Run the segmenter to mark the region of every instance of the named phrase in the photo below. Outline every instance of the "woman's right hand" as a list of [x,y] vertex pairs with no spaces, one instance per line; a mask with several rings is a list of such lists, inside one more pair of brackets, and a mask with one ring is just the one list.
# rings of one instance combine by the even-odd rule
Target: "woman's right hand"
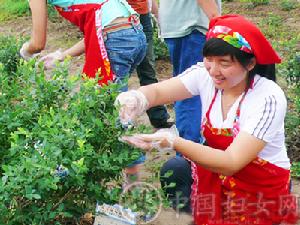
[[33,58],[34,58],[40,54],[38,53],[30,53],[29,51],[29,47],[30,43],[29,42],[25,42],[22,46],[19,52],[20,56],[25,60],[27,61]]
[[141,115],[148,109],[149,103],[146,97],[141,91],[135,90],[130,90],[132,91],[123,92],[118,95],[116,99],[115,104],[116,107],[120,107],[119,110],[119,116],[121,124],[124,125],[132,123],[136,118],[136,117]]
[[166,128],[160,129],[154,133],[152,134],[136,134],[132,136],[124,136],[120,138],[120,141],[125,142],[137,148],[139,148],[145,150],[157,149],[158,151],[173,150],[174,150],[174,145],[175,139],[180,136],[179,135],[178,131],[175,125],[174,125],[170,128]]

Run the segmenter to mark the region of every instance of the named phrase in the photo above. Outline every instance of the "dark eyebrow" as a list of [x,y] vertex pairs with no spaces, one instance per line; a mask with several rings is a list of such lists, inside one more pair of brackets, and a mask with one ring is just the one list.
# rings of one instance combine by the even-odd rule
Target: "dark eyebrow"
[[223,58],[219,61],[224,62],[230,63],[233,62],[231,59],[223,59]]

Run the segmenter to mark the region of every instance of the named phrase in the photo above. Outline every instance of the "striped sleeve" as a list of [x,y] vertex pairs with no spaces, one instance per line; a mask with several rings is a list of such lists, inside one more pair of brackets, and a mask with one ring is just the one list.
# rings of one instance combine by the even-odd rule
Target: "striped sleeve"
[[257,105],[253,106],[251,111],[250,111],[245,124],[241,128],[241,130],[245,131],[259,139],[263,140],[267,142],[271,142],[274,136],[280,132],[284,129],[284,121],[286,110],[286,99],[280,97],[282,96],[269,95],[258,101]]

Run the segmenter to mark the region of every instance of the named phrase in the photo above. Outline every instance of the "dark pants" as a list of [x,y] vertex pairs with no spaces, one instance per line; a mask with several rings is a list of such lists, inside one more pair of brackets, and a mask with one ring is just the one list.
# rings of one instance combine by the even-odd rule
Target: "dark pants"
[[[147,52],[145,57],[141,63],[137,66],[137,72],[141,87],[142,86],[157,83],[158,81],[156,77],[155,66],[155,62],[153,42],[153,28],[150,14],[144,14],[140,15],[140,21],[143,27],[143,30],[145,34],[147,42]],[[165,106],[157,106],[147,110],[147,114],[152,125],[157,128],[162,127],[164,123],[165,124],[169,117],[167,110]]]
[[[191,173],[191,165],[187,160],[182,157],[176,156],[165,163],[161,169],[160,174],[160,180],[162,188],[164,192],[170,201],[174,210],[184,212],[190,213],[191,211],[190,202],[191,188],[193,181]],[[172,171],[172,175],[168,176],[167,177],[168,171]],[[172,188],[172,183],[177,185]],[[180,205],[184,206],[181,209]]]

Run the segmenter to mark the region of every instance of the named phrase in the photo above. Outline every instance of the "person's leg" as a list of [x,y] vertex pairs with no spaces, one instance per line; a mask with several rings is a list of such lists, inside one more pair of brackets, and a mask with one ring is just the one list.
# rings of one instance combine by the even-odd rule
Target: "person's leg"
[[[146,53],[146,39],[142,29],[142,25],[137,25],[130,29],[126,29],[106,34],[105,44],[110,61],[111,65],[113,71],[116,76],[116,82],[122,83],[121,91],[126,91],[128,88],[127,80],[130,74],[143,59]],[[130,184],[138,179],[138,172],[140,167],[145,160],[145,156],[141,156],[141,157],[130,165],[124,170],[126,178],[125,183]]]
[[125,29],[109,33],[106,34],[105,46],[107,51],[111,66],[111,68],[116,76],[115,82],[122,83],[121,91],[127,91],[128,89],[127,79],[136,67],[143,59],[145,57],[147,45],[145,36],[142,30],[142,26],[140,24],[129,29]]
[[178,75],[180,73],[179,71],[180,53],[182,47],[181,40],[183,38],[165,38],[164,40],[168,48],[171,62],[173,67],[173,77]]
[[[176,76],[181,73],[185,71],[186,69],[200,61],[203,61],[202,50],[205,40],[205,35],[197,31],[193,31],[191,34],[181,38],[170,38],[165,40],[169,49],[170,54],[173,67],[173,76]],[[200,130],[201,122],[201,104],[199,95],[182,101],[178,101],[175,103],[176,125],[179,131],[180,136],[186,139],[191,140],[198,143],[201,142]]]
[[153,48],[153,31],[151,19],[150,14],[144,14],[140,15],[140,21],[143,27],[143,31],[146,37],[147,45],[147,50],[146,55],[143,60],[137,67],[137,71],[141,85],[146,85],[159,82],[157,81],[155,70],[155,62]]
[[[157,83],[158,81],[156,77],[155,65],[155,61],[153,45],[153,28],[150,14],[140,14],[140,20],[143,27],[143,30],[146,36],[147,42],[147,52],[145,57],[141,63],[137,67],[137,73],[141,86]],[[169,117],[167,110],[165,106],[158,106],[150,108],[148,111],[147,109],[147,114],[152,125],[157,128],[163,128],[169,125],[167,121]]]
[[[190,213],[191,211],[190,202],[191,186],[193,182],[191,171],[191,165],[187,160],[182,157],[174,157],[166,162],[161,169],[160,174],[160,179],[162,188],[168,197],[172,204],[172,206],[177,212],[177,210]],[[172,170],[172,176],[167,176],[168,172]],[[174,187],[167,187],[174,183],[177,185]],[[179,208],[180,205],[183,205],[183,207]]]
[[181,52],[179,62],[179,73],[183,72],[190,67],[198,62],[202,62],[203,60],[203,47],[205,43],[206,39],[205,35],[202,33],[196,30],[195,29],[192,33],[182,38]]
[[140,181],[140,171],[142,166],[145,161],[145,155],[142,155],[142,156],[131,164],[127,166],[124,170],[124,186],[129,185],[135,182]]

